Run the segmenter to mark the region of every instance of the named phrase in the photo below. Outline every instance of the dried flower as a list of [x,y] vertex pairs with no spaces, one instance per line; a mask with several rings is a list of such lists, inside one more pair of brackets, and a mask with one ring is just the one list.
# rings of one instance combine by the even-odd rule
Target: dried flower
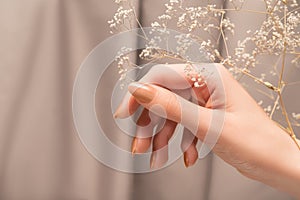
[[[187,63],[186,73],[191,77],[195,87],[201,87],[203,83],[203,74],[196,73],[196,77],[190,66],[190,62],[197,62],[197,60],[191,61],[188,55],[192,44],[196,41],[200,46],[200,50],[207,52],[207,57],[213,62],[219,62],[226,66],[233,75],[238,79],[245,75],[251,78],[256,82],[265,87],[277,95],[277,97],[270,97],[274,103],[270,105],[264,105],[263,100],[257,103],[261,105],[271,118],[276,110],[281,110],[286,120],[283,125],[288,124],[286,130],[290,135],[294,135],[289,116],[285,109],[285,105],[281,95],[284,88],[289,86],[284,84],[283,75],[284,71],[289,67],[296,66],[300,67],[300,19],[299,6],[297,0],[263,0],[265,4],[265,11],[243,10],[245,0],[227,0],[231,4],[230,9],[225,9],[214,4],[207,0],[207,6],[188,6],[184,0],[170,0],[165,5],[165,11],[151,24],[153,37],[149,39],[145,49],[139,55],[141,59],[150,60],[167,57],[178,60],[178,58]],[[234,49],[234,53],[230,54],[228,47],[228,34],[234,34],[235,26],[227,15],[227,12],[235,12],[239,13],[248,12],[265,14],[265,19],[257,29],[245,31],[246,36],[243,40],[238,41]],[[119,7],[112,20],[108,22],[112,32],[117,32],[130,29],[134,21],[142,28],[135,14],[132,0],[115,0]],[[263,71],[260,75],[252,74],[251,69],[262,65],[258,62],[262,57],[272,55],[281,60],[281,70],[275,70]],[[176,53],[171,53],[160,49],[159,44],[167,38],[169,33],[167,28],[179,29],[182,33],[176,36],[177,42]],[[134,66],[126,54],[126,49],[122,49],[120,55],[115,58],[118,66],[121,79],[124,79],[129,68]],[[218,46],[220,43],[224,44],[225,50],[225,54],[219,53]],[[271,83],[268,79],[275,76],[279,77],[278,84]],[[291,113],[292,119],[300,120],[300,114]],[[288,62],[285,58],[287,54],[293,58]],[[171,26],[176,23],[176,27]],[[217,34],[218,38],[213,37]]]

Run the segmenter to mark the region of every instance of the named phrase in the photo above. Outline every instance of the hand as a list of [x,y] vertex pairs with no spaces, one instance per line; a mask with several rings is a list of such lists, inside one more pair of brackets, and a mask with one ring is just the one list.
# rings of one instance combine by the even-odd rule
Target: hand
[[[175,65],[161,65],[153,67],[140,81],[129,85],[129,91],[115,113],[115,117],[123,118],[133,114],[140,105],[145,107],[137,122],[138,127],[132,146],[133,153],[143,153],[150,147],[152,140],[152,129],[163,118],[167,119],[163,126],[153,139],[153,153],[151,159],[152,167],[161,167],[167,158],[167,150],[157,153],[159,149],[167,145],[176,127],[177,123],[181,123],[185,128],[182,144],[182,148],[184,152],[185,164],[189,166],[194,164],[198,156],[196,145],[198,139],[207,144],[212,144],[213,152],[219,156],[226,162],[236,168],[239,172],[248,177],[262,182],[300,197],[300,151],[288,134],[276,125],[263,111],[243,88],[221,64],[206,64],[198,65],[197,68],[207,72],[202,85],[198,88],[185,72],[186,64],[177,64]],[[219,119],[223,119],[223,125],[219,132],[217,128],[222,121],[215,120],[215,116]],[[149,112],[154,113],[155,117],[150,119]],[[192,72],[192,76],[197,75]],[[210,136],[210,140],[205,139]]]

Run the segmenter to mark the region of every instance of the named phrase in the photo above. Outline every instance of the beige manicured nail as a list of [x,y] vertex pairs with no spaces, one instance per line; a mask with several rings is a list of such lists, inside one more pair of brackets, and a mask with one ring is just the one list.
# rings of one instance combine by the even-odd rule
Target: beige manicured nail
[[136,153],[137,143],[137,138],[134,138],[132,142],[131,150],[132,156]]
[[185,153],[184,151],[184,163],[186,168],[188,168],[190,165],[187,155],[186,151]]
[[137,82],[132,82],[128,87],[129,92],[136,98],[136,100],[142,103],[148,103],[152,101],[155,95],[156,91],[156,89],[148,85],[139,83]]
[[150,159],[150,168],[153,169],[154,169],[155,166],[156,154],[157,153],[153,152]]
[[118,107],[113,115],[114,118],[119,118],[119,114],[120,110],[119,112],[120,108],[120,104],[119,107]]

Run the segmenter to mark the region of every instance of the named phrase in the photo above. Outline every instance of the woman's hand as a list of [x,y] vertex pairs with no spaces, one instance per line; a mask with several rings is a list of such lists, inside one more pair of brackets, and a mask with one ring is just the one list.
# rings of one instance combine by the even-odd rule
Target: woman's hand
[[[242,87],[221,64],[202,64],[194,67],[204,74],[197,83],[193,82],[198,78],[194,71],[189,72],[190,76],[187,76],[185,63],[175,65],[163,65],[155,66],[139,81],[129,85],[129,91],[115,113],[115,117],[123,118],[133,114],[141,104],[144,109],[137,122],[138,127],[132,146],[132,153],[142,153],[147,151],[153,141],[153,150],[151,161],[151,167],[160,167],[166,162],[168,154],[166,146],[176,127],[177,123],[181,123],[185,128],[182,143],[182,148],[184,152],[184,159],[186,166],[192,166],[199,156],[195,145],[199,139],[212,147],[213,152],[235,168],[245,176],[265,183],[294,195],[300,198],[300,152],[297,146],[287,133],[277,126],[264,112]],[[152,128],[165,118],[167,119],[152,141]],[[164,151],[157,151],[163,147]]]

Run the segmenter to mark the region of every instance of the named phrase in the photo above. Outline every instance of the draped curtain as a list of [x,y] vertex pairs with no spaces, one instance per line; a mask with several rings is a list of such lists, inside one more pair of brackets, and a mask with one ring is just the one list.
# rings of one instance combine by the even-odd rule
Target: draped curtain
[[[124,200],[174,200],[188,199],[192,200],[251,199],[261,200],[266,199],[292,199],[287,195],[275,190],[263,184],[244,177],[233,168],[212,154],[201,160],[193,167],[186,169],[181,158],[168,168],[153,173],[141,174],[129,174],[116,171],[105,166],[93,158],[86,150],[80,141],[73,124],[71,104],[73,82],[82,61],[95,46],[109,36],[107,21],[111,18],[117,7],[111,0],[0,0],[0,155],[0,199],[7,200],[51,200],[55,199]],[[105,122],[107,115],[111,115],[110,107],[107,107],[108,95],[113,86],[112,77],[118,76],[115,69],[111,69],[102,81],[107,87],[99,87],[97,93],[97,108],[99,121]],[[166,1],[143,0],[138,2],[139,14],[142,25],[149,26],[154,17],[162,13],[163,6]],[[264,16],[249,19],[248,15],[237,16],[233,13],[231,17],[235,19],[236,27],[241,28],[229,40],[235,43],[238,39],[243,37],[242,32],[246,29],[245,24],[255,27],[260,23]],[[125,148],[130,145],[128,138],[115,128],[108,137]],[[262,6],[262,1],[252,0],[246,5],[250,8]],[[226,7],[228,2],[216,1]],[[297,100],[291,100],[290,104],[296,106]],[[204,2],[193,0],[196,5]],[[233,52],[233,46],[229,45],[229,50]],[[224,54],[224,48],[221,44],[220,49]]]

